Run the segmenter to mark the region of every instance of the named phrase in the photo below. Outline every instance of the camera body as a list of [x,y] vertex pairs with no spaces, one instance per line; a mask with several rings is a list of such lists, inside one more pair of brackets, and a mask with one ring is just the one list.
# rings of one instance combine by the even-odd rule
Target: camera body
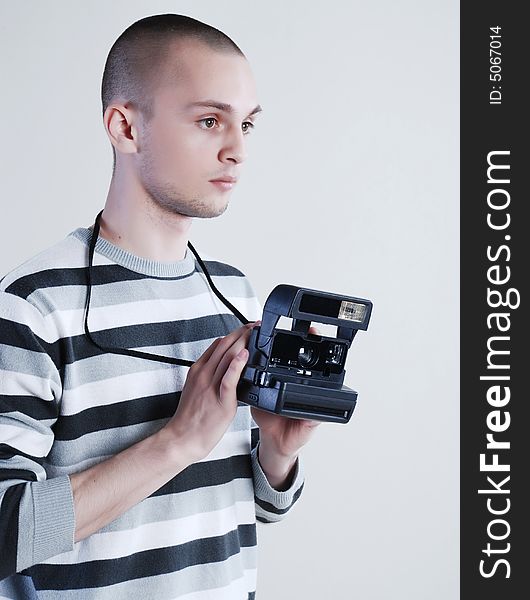
[[[348,351],[357,331],[367,329],[373,305],[368,300],[282,284],[273,289],[266,301],[260,326],[253,328],[248,346],[249,358],[238,384],[238,399],[242,402],[270,412],[290,417],[341,423],[347,423],[350,419],[357,401],[357,392],[343,385],[345,373],[344,367]],[[336,338],[308,333],[312,322],[334,325],[338,328]],[[292,330],[276,329],[280,316],[290,317],[292,321]]]

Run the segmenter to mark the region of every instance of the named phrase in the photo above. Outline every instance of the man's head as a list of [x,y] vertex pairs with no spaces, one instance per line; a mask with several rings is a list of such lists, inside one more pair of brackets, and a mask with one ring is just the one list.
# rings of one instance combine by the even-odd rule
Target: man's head
[[115,172],[126,168],[128,177],[137,177],[139,188],[146,192],[147,199],[166,211],[190,216],[207,217],[216,216],[225,210],[231,186],[229,179],[237,180],[241,164],[245,157],[245,136],[252,129],[254,116],[260,109],[257,104],[254,80],[248,63],[242,52],[228,36],[216,29],[189,17],[169,14],[149,17],[136,22],[123,32],[109,52],[102,80],[102,101],[105,126],[112,143],[115,157]]

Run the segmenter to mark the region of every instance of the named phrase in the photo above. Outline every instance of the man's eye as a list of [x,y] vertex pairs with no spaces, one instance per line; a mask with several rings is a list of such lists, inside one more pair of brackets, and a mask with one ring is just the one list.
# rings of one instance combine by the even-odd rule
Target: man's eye
[[217,124],[217,120],[216,118],[208,117],[210,118],[205,118],[200,120],[199,122],[203,127],[205,129],[212,129]]
[[242,129],[244,134],[250,133],[251,130],[254,129],[255,126],[253,122],[248,121],[242,123]]

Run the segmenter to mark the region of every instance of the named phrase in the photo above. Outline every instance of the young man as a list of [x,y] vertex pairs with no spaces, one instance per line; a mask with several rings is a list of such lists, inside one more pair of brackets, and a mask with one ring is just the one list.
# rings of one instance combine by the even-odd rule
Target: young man
[[[119,37],[109,53],[102,81],[103,121],[114,151],[115,165],[90,271],[87,267],[92,229],[83,227],[2,278],[0,288],[0,598],[172,598],[241,600],[254,597],[256,578],[256,518],[268,523],[282,518],[299,496],[304,484],[297,456],[316,424],[252,410],[259,437],[248,406],[238,405],[235,388],[248,356],[246,346],[252,324],[243,327],[216,297],[186,244],[193,218],[219,216],[226,208],[245,159],[245,141],[260,110],[250,66],[238,47],[222,32],[185,16],[159,15],[136,22]],[[245,277],[233,267],[207,259],[206,268],[224,294],[249,319],[260,317],[260,308]],[[190,369],[118,353],[123,348],[195,361]],[[84,321],[89,271],[92,285],[88,324],[92,339],[86,334]]]

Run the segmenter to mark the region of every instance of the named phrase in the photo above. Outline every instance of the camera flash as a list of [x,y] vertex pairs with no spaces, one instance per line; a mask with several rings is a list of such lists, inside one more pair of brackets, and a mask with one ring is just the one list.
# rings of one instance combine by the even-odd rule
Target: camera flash
[[339,311],[338,318],[357,322],[363,322],[365,317],[367,305],[356,303],[349,301],[342,301],[340,305]]

